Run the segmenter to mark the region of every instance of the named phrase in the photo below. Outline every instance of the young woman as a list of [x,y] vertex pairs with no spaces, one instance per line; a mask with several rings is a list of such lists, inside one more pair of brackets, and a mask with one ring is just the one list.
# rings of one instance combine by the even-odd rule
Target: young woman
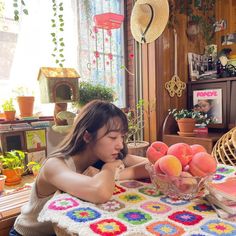
[[95,203],[103,203],[109,200],[113,193],[116,179],[131,179],[146,178],[149,176],[144,166],[148,162],[146,158],[136,156],[127,154],[127,150],[124,142],[124,138],[128,128],[126,115],[117,107],[114,104],[97,100],[94,100],[86,105],[79,113],[75,121],[71,131],[60,146],[59,150],[53,153],[45,162],[33,186],[29,203],[22,207],[21,214],[17,217],[14,226],[9,235],[40,236],[53,235],[54,233],[51,223],[41,223],[37,221],[38,214],[42,209],[44,205],[53,195],[58,190],[66,192],[83,200]]

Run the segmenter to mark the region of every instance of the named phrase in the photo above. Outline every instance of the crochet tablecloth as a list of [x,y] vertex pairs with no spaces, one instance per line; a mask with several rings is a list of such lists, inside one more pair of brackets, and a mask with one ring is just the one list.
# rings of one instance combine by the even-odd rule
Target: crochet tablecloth
[[[173,200],[163,195],[149,182],[130,180],[117,182],[113,196],[107,203],[101,204],[94,204],[83,201],[66,193],[60,194],[53,197],[45,206],[41,212],[38,219],[40,221],[50,221],[60,227],[71,233],[75,233],[81,236],[101,235],[108,236],[114,235],[133,236],[163,235],[174,236],[184,235],[185,236],[202,236],[206,235],[227,236],[236,236],[236,223],[224,220],[218,217],[216,213],[208,202],[204,198],[194,199],[190,201],[180,200]],[[224,181],[227,177],[236,176],[236,167],[219,165],[213,180],[217,182]]]

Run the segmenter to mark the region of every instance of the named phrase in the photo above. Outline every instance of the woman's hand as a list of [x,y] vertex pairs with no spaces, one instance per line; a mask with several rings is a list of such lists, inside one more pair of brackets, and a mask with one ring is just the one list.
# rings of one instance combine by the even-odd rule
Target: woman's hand
[[99,173],[100,170],[94,167],[90,166],[83,172],[84,175],[92,177]]
[[124,165],[122,161],[121,160],[117,160],[113,162],[106,163],[103,165],[102,170],[106,170],[104,169],[110,170],[115,173],[117,171],[115,170],[124,169]]

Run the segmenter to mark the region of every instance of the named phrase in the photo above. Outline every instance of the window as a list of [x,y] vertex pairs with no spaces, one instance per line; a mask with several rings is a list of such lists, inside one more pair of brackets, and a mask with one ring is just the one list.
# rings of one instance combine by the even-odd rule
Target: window
[[[52,1],[39,0],[35,1],[25,0],[29,15],[21,14],[20,22],[14,21],[12,1],[4,0],[4,10],[0,16],[0,101],[7,97],[12,96],[11,90],[19,86],[29,87],[33,90],[36,97],[34,112],[41,112],[42,115],[52,115],[54,104],[41,104],[40,99],[39,86],[37,80],[40,67],[58,67],[52,55],[53,46],[51,34],[52,30],[51,25],[52,13]],[[119,14],[123,14],[123,1],[118,0],[110,1],[102,0],[90,1],[86,0],[80,1],[73,0],[69,1],[61,1],[57,0],[57,3],[63,2],[64,32],[63,36],[65,44],[64,55],[66,60],[63,66],[75,68],[81,76],[80,80],[87,80],[111,86],[115,89],[118,99],[116,103],[120,106],[124,106],[125,96],[125,75],[121,67],[124,63],[124,45],[123,28],[108,31],[95,28],[92,20],[87,20],[85,8],[88,3],[90,3],[90,16],[106,12],[114,12]]]

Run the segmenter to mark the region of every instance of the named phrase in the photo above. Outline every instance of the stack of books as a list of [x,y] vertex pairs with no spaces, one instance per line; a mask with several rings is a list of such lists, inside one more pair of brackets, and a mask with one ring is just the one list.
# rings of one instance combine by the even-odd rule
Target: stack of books
[[236,222],[236,177],[232,177],[230,178],[229,178],[225,181],[221,183],[209,183],[207,187],[209,193],[206,197],[209,202],[215,210],[219,217],[220,217],[227,220]]

